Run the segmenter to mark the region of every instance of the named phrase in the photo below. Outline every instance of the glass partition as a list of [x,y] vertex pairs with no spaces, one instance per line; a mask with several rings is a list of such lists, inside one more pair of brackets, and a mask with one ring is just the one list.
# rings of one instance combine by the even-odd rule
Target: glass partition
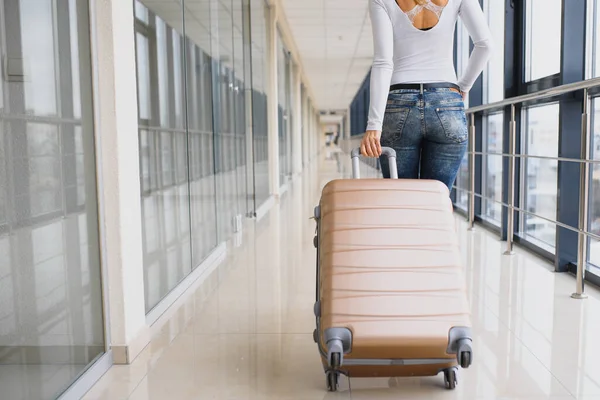
[[[600,235],[600,163],[595,163],[590,165],[590,180],[589,203],[589,223],[588,230],[593,234]],[[590,136],[591,148],[590,155],[592,160],[596,161],[600,161],[600,104],[598,98],[594,98],[591,103],[591,138]],[[600,276],[600,242],[592,237],[589,241],[589,262],[594,266],[588,266],[593,269],[595,274]]]
[[[455,51],[456,63],[456,71],[457,77],[461,77],[463,73],[466,69],[470,56],[470,45],[471,41],[466,27],[463,23],[460,17],[457,22],[456,33]],[[465,101],[465,107],[468,107],[469,98],[468,95]]]
[[236,200],[237,198],[236,211],[239,217],[245,216],[255,208],[248,208],[248,201],[249,195],[254,191],[247,188],[247,173],[252,173],[252,165],[248,165],[247,153],[251,138],[251,131],[247,130],[246,119],[246,89],[247,85],[245,73],[246,57],[244,50],[244,28],[243,1],[239,0],[233,0],[231,4],[233,25],[233,55],[234,77],[235,81],[233,94],[235,119],[234,126],[235,153],[234,157],[235,163],[235,174],[237,193]]
[[192,268],[196,269],[217,245],[217,201],[215,181],[215,140],[213,132],[214,119],[213,100],[213,74],[216,69],[211,55],[210,2],[202,2],[196,4],[192,12],[187,8],[189,3],[184,3],[185,34],[186,40],[186,98],[189,174],[191,236]]
[[185,41],[182,30],[181,11],[178,18],[172,14],[162,17],[150,8],[146,8],[143,3],[137,2],[135,22],[138,88],[140,165],[142,178],[141,192],[146,308],[148,312],[184,278],[191,272],[191,241],[189,217],[190,213],[188,174],[188,137],[185,105],[183,48]]
[[555,74],[560,72],[561,50],[562,45],[561,34],[562,0],[546,0],[542,1],[534,0],[526,0],[525,5],[525,77],[526,81],[532,81]]
[[456,194],[456,206],[466,212],[468,208],[468,200],[470,187],[469,186],[469,164],[468,157],[466,154],[460,165],[454,187]]
[[4,62],[3,77],[0,84],[0,399],[55,399],[105,351],[100,254],[99,248],[90,41],[87,1],[40,2],[31,0],[3,1],[0,6],[0,46]]
[[[521,153],[528,154],[528,158],[521,158],[521,200],[522,208],[530,212],[554,221],[557,219],[557,178],[558,160],[549,158],[558,158],[559,104],[550,104],[541,106],[527,107],[523,109],[523,129]],[[522,213],[520,231],[522,236],[528,240],[549,251],[553,252],[555,247],[556,233],[556,228],[555,224],[539,217]]]
[[484,151],[483,163],[482,186],[483,197],[482,206],[482,217],[493,224],[499,226],[501,225],[502,199],[502,189],[503,137],[503,133],[504,113],[496,113],[488,115],[484,119],[483,145]]
[[587,28],[586,59],[586,78],[592,78],[600,76],[600,8],[597,0],[587,0]]
[[215,156],[217,199],[217,206],[219,241],[226,241],[233,232],[233,220],[237,213],[237,191],[235,169],[236,162],[235,143],[235,113],[234,102],[235,90],[238,85],[236,81],[234,68],[233,33],[233,23],[231,9],[231,0],[218,1],[214,2],[211,6],[211,17],[213,21],[218,20],[218,24],[213,23],[211,31],[213,38],[212,56],[216,67],[214,79],[217,85],[218,90],[216,94],[213,110],[215,121],[217,122],[214,126],[216,151]]
[[504,45],[505,23],[505,1],[490,0],[486,0],[484,4],[484,9],[492,35],[495,44],[493,48],[493,53],[487,66],[483,73],[484,83],[484,88],[483,103],[491,103],[504,99]]
[[[134,0],[139,114],[139,128],[146,309],[150,311],[187,276],[202,263],[218,244],[230,240],[245,215],[250,214],[269,197],[266,89],[267,76],[266,31],[267,11],[264,2],[257,0],[241,2],[229,0],[178,3],[168,10],[149,0]],[[288,172],[287,161],[282,161],[282,172]],[[248,165],[248,154],[252,155],[253,165]],[[289,95],[284,84],[282,98]],[[286,149],[287,136],[283,135],[284,144],[281,148]],[[247,117],[252,114],[252,125],[248,124]]]
[[278,109],[279,131],[279,158],[280,180],[280,185],[284,185],[287,181],[291,171],[290,166],[290,156],[289,151],[290,139],[289,135],[290,129],[290,107],[288,94],[289,82],[289,67],[288,52],[283,43],[281,34],[277,30],[278,46],[277,56],[278,82]]
[[268,142],[267,91],[268,68],[267,49],[267,17],[268,10],[263,0],[251,0],[250,20],[251,38],[252,96],[252,122],[254,169],[255,203],[257,208],[270,197],[268,166]]

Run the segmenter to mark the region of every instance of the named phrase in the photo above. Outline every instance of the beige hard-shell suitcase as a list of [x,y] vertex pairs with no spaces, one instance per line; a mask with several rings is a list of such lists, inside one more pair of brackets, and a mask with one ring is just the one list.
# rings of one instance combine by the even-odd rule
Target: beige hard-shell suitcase
[[[382,377],[433,376],[443,372],[447,389],[455,389],[458,366],[468,368],[473,360],[470,314],[452,207],[447,187],[439,181],[385,179],[338,179],[330,182],[324,187],[319,205],[315,208],[317,261],[316,328],[314,334],[326,373],[328,390],[337,391],[339,374],[355,377]],[[353,176],[358,178],[359,152],[358,148],[352,152]],[[383,148],[391,166],[396,166],[394,149]],[[391,168],[391,178],[397,178],[397,170]]]

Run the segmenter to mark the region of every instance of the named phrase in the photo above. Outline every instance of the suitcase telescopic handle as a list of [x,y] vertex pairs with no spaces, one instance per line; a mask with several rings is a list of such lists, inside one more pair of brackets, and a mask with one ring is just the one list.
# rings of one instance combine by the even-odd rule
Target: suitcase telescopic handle
[[[398,175],[396,159],[396,151],[389,147],[382,147],[382,155],[387,157],[390,170],[390,178],[397,179]],[[359,167],[360,167],[359,157],[361,154],[360,148],[356,148],[351,151],[352,167],[352,173],[353,179],[360,179]]]

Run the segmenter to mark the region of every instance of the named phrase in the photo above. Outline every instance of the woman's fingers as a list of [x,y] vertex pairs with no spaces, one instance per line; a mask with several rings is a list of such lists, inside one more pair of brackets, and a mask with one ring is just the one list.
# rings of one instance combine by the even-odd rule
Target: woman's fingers
[[368,157],[378,157],[381,155],[382,151],[379,136],[371,132],[367,132],[364,136],[361,142],[360,150],[362,155]]
[[376,155],[376,146],[375,146],[373,137],[369,136],[368,141],[368,156],[371,157],[375,157]]
[[377,149],[378,141],[375,137],[371,137],[370,140],[371,157],[378,157],[379,154]]
[[365,156],[366,157],[371,157],[370,142],[369,136],[367,135],[365,135],[361,143],[361,155]]

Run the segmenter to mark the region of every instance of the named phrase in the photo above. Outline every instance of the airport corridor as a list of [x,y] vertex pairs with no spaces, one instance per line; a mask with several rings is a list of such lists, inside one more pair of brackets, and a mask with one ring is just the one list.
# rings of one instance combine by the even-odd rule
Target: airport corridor
[[[445,390],[442,377],[397,379],[342,379],[338,393],[328,393],[316,346],[311,335],[315,326],[313,312],[315,281],[314,221],[309,218],[323,186],[329,180],[349,175],[349,156],[334,150],[325,154],[298,178],[276,206],[258,222],[248,221],[242,238],[234,239],[230,246],[239,246],[203,283],[195,285],[153,328],[153,340],[131,365],[112,367],[83,399],[125,400],[250,399],[256,400],[379,399],[600,399],[600,357],[600,343],[597,339],[600,328],[600,294],[593,288],[588,288],[589,299],[579,302],[570,298],[575,283],[571,277],[553,272],[551,265],[517,248],[514,256],[503,256],[503,243],[480,226],[470,233],[461,215],[456,218],[468,283],[474,331],[474,363],[469,369],[460,371],[456,391]],[[374,172],[364,165],[363,176],[373,176]]]

